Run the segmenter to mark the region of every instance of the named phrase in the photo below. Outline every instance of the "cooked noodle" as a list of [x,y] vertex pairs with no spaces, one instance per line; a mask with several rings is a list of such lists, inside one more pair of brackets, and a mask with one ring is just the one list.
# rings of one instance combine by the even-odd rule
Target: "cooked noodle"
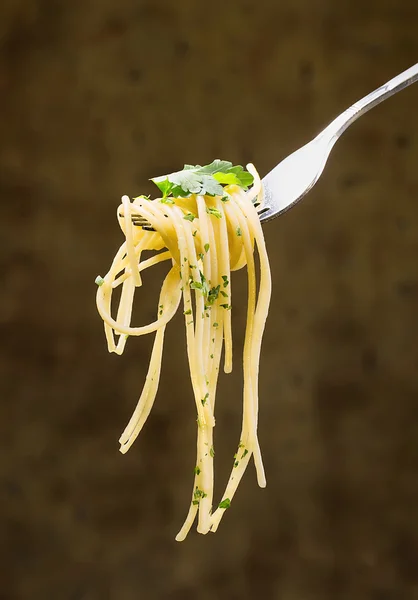
[[[250,459],[253,455],[259,484],[263,488],[266,482],[257,434],[258,414],[258,377],[261,342],[271,296],[271,277],[262,229],[255,203],[262,204],[262,185],[255,168],[249,164],[247,168],[254,178],[254,186],[247,192],[237,185],[226,186],[227,197],[191,194],[188,198],[174,198],[168,203],[159,199],[151,201],[143,197],[132,200],[123,196],[117,219],[126,238],[116,255],[109,271],[98,283],[97,307],[104,323],[109,352],[122,353],[128,337],[156,332],[150,363],[143,390],[134,413],[120,439],[122,454],[127,452],[141,431],[150,412],[158,389],[165,328],[183,299],[188,358],[197,415],[197,457],[190,506],[186,519],[176,539],[183,541],[198,514],[197,530],[204,534],[215,531],[232,500]],[[243,360],[244,384],[242,430],[230,477],[220,502],[212,512],[214,475],[213,429],[215,425],[215,399],[222,348],[224,343],[224,372],[232,371],[232,342],[231,319],[232,291],[230,272],[246,266],[248,273],[248,305]],[[141,272],[160,261],[171,261],[171,267],[162,285],[156,319],[153,323],[140,327],[131,327],[132,306],[135,290],[142,284]],[[121,284],[122,288],[116,319],[111,314],[112,291]],[[145,218],[155,231],[148,231],[132,224],[132,216]],[[257,298],[256,273],[254,255],[255,244],[258,251],[260,266],[260,278]],[[163,251],[141,262],[141,253],[146,250]]]

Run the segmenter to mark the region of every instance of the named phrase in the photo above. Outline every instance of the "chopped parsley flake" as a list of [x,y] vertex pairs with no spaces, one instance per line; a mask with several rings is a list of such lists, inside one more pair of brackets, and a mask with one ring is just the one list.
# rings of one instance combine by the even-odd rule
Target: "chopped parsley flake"
[[214,357],[213,353],[212,355],[211,353],[210,358],[213,359]]
[[216,321],[214,324],[213,322],[213,327],[215,327],[215,328],[219,326],[219,325]]
[[211,288],[208,294],[207,300],[208,304],[209,305],[213,305],[213,303],[217,300],[219,293],[220,289],[220,285]]
[[228,286],[229,285],[229,281],[227,276],[226,275],[222,275],[223,282],[223,286],[224,288]]
[[230,508],[231,504],[231,502],[229,498],[225,498],[224,500],[220,502],[219,507],[219,508],[226,509]]
[[192,234],[193,237],[195,237],[197,233],[197,230],[195,230]]
[[209,243],[207,243],[204,245],[204,249],[206,253],[208,252],[210,247]]
[[228,294],[222,290],[220,292],[223,297],[228,297]]
[[163,305],[159,305],[159,315],[162,315],[163,313],[164,306]]
[[241,457],[242,460],[248,453],[248,449],[245,449]]
[[182,314],[186,315],[190,315],[192,313],[191,309],[189,309],[183,312],[185,313]]
[[185,221],[186,220],[193,222],[195,218],[196,218],[194,214],[193,213],[189,213],[187,214],[183,217]]
[[231,310],[232,306],[231,308],[231,305],[225,304],[221,304],[220,306],[227,310]]
[[200,277],[201,281],[199,282],[193,281],[192,277],[190,277],[190,288],[192,289],[196,289],[201,291],[205,297],[208,295],[209,291],[208,285],[202,271],[199,270]]
[[207,213],[214,216],[219,219],[223,216],[222,215],[221,213],[218,209],[211,207],[207,207],[206,210]]
[[97,276],[95,280],[95,282],[99,287],[102,286],[105,280],[101,276]]
[[173,199],[166,197],[164,197],[160,199],[160,202],[164,204],[174,204],[174,200],[171,200]]
[[201,473],[201,468],[200,470],[199,466],[197,466],[194,468],[194,472],[197,476],[198,475]]
[[195,505],[199,504],[200,500],[201,499],[207,497],[207,494],[203,491],[198,488],[198,486],[196,486],[193,497],[194,497],[193,504]]
[[210,451],[210,455],[213,459],[215,455],[214,447],[212,446],[211,446]]
[[206,393],[206,395],[201,400],[202,405],[204,406],[206,403],[209,397],[209,393]]
[[237,227],[236,231],[236,235],[239,237],[243,235],[242,234],[240,227]]
[[234,468],[238,467],[239,463],[239,460],[236,460],[234,463]]

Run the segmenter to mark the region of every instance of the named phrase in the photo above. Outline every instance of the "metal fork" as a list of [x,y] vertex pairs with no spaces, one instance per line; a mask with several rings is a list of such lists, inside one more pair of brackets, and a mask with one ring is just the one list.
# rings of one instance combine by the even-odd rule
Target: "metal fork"
[[[321,175],[334,144],[348,127],[361,116],[372,108],[396,93],[418,80],[418,63],[417,63],[351,106],[335,119],[314,139],[287,157],[262,179],[265,197],[263,206],[259,208],[260,221],[264,223],[271,220],[288,210],[303,198],[313,187]],[[140,226],[147,230],[153,231],[152,226],[139,214],[131,216],[133,224]]]
[[361,116],[374,107],[391,96],[418,80],[418,63],[417,63],[351,106],[333,121],[314,139],[287,157],[263,178],[265,194],[264,210],[260,211],[260,220],[264,223],[278,216],[289,209],[302,199],[313,187],[321,175],[334,144],[348,127]]

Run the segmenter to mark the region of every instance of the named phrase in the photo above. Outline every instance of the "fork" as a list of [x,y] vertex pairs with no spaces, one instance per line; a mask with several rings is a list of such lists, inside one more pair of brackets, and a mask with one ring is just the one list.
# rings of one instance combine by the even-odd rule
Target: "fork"
[[301,200],[313,187],[321,175],[334,144],[348,127],[361,116],[380,103],[418,80],[418,63],[392,79],[351,106],[335,119],[317,136],[311,141],[287,157],[263,178],[263,182],[265,197],[263,208],[259,211],[260,221],[267,222],[287,211]]
[[[264,196],[264,201],[258,210],[261,222],[265,223],[280,215],[298,203],[313,187],[321,175],[334,144],[348,127],[361,116],[380,103],[418,80],[418,63],[395,77],[354,104],[337,117],[318,135],[308,143],[288,156],[263,178]],[[132,214],[132,221],[134,225],[141,226],[144,230],[154,231],[150,223],[143,217],[137,214]]]

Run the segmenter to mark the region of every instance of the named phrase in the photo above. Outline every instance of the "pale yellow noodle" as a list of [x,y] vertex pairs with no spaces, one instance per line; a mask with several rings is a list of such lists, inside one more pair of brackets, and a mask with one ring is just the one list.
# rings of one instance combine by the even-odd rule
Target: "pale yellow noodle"
[[[204,534],[216,530],[252,457],[255,463],[259,485],[266,485],[258,438],[258,374],[261,342],[271,294],[271,278],[261,225],[254,204],[263,202],[262,184],[252,164],[247,166],[254,178],[254,185],[248,193],[235,186],[227,186],[228,198],[197,196],[166,201],[150,201],[140,196],[132,202],[124,195],[117,214],[125,240],[98,288],[96,298],[98,311],[103,319],[109,352],[123,353],[128,337],[156,332],[147,375],[141,395],[132,416],[120,438],[121,452],[126,453],[142,429],[149,415],[157,393],[160,376],[165,328],[177,309],[182,295],[188,359],[197,417],[196,464],[190,506],[184,523],[175,539],[184,540],[197,515],[197,530]],[[222,499],[222,508],[218,506],[213,509],[215,400],[222,349],[225,342],[224,372],[232,371],[231,272],[245,266],[248,273],[248,306],[243,358],[244,382],[242,427],[239,445]],[[163,283],[155,321],[141,327],[130,326],[134,294],[142,283],[140,272],[169,258],[173,264]],[[131,217],[133,213],[147,219],[156,232],[148,232],[132,224]],[[121,284],[122,290],[116,317],[112,317],[112,291]],[[256,270],[253,256],[257,245],[260,262],[260,280],[257,300]],[[167,249],[145,260],[140,260],[143,250],[158,250]],[[120,337],[115,346],[115,335]],[[192,291],[196,297],[193,304]]]

